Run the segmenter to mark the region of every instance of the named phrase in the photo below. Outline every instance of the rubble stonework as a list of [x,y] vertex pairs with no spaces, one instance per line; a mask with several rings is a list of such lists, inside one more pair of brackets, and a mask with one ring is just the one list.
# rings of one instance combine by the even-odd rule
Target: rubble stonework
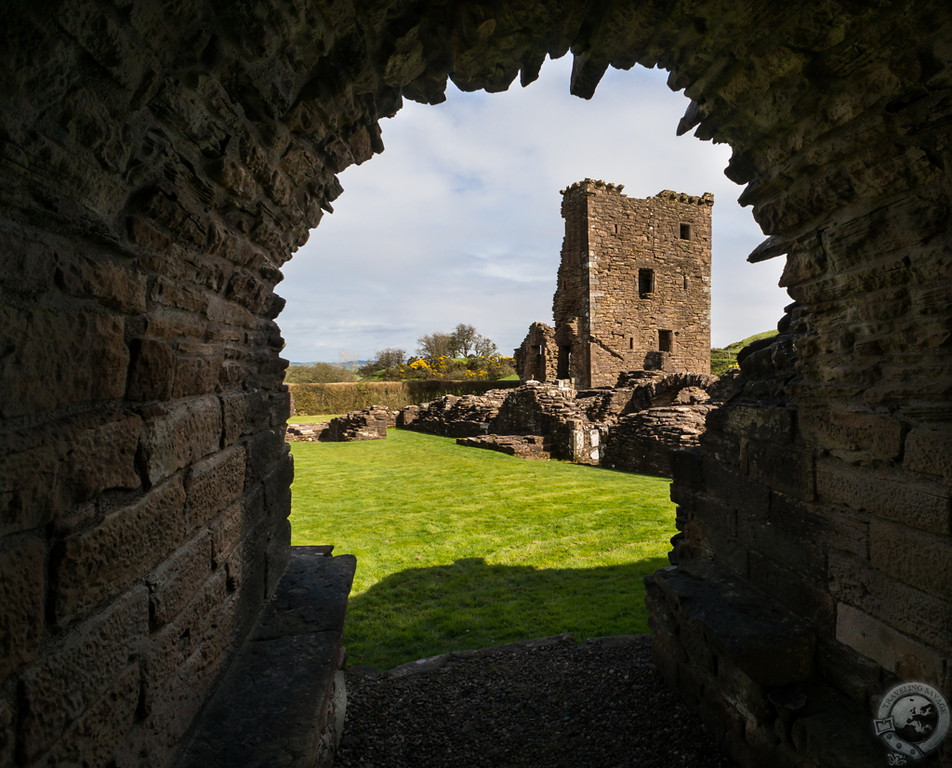
[[619,378],[631,386],[577,392],[567,379],[552,383],[530,382],[514,389],[494,391],[465,399],[449,395],[422,406],[410,406],[399,413],[397,425],[433,434],[458,437],[459,444],[491,449],[519,457],[542,459],[553,458],[670,477],[669,451],[697,445],[699,435],[703,432],[705,415],[732,390],[713,376],[702,374],[666,374],[640,371],[626,373]]
[[[550,0],[450,3],[208,2],[140,3],[64,0],[5,7],[0,98],[0,452],[0,765],[171,765],[188,731],[278,583],[289,557],[292,464],[284,434],[288,410],[279,327],[281,269],[342,191],[337,174],[383,150],[379,123],[408,100],[442,102],[449,73],[461,89],[496,91],[534,79],[546,57],[573,53],[572,93],[589,98],[608,67],[661,66],[691,101],[677,130],[731,145],[727,176],[744,187],[740,199],[769,237],[748,259],[785,258],[782,282],[793,299],[775,340],[747,349],[741,392],[709,413],[699,450],[675,451],[672,496],[678,504],[677,568],[656,573],[649,590],[657,664],[743,766],[883,764],[886,758],[870,727],[878,699],[894,681],[915,679],[951,694],[952,492],[950,181],[952,177],[952,9],[948,2],[814,4]],[[934,764],[950,765],[948,738]]]
[[288,424],[285,437],[290,442],[344,442],[379,439],[386,439],[388,427],[396,426],[397,413],[387,407],[375,405],[336,417],[327,422],[317,422],[309,424]]
[[556,292],[553,300],[554,330],[542,323],[534,323],[520,348],[515,351],[516,368],[522,380],[572,378],[579,388],[613,385],[621,371],[637,370],[710,372],[711,210],[714,196],[708,194],[698,197],[667,191],[643,200],[622,195],[623,186],[587,179],[563,189],[562,215],[566,223]]

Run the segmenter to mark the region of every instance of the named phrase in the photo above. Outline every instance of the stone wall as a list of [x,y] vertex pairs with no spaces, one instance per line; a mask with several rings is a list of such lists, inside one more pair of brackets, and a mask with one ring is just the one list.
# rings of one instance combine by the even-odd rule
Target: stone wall
[[[574,54],[571,92],[590,98],[607,67],[662,66],[692,101],[677,129],[733,146],[728,172],[769,238],[750,259],[787,256],[783,282],[794,299],[778,340],[747,355],[743,394],[710,414],[701,452],[676,463],[673,493],[679,505],[678,569],[659,573],[652,592],[659,664],[744,764],[842,765],[869,736],[872,708],[890,680],[915,677],[952,693],[950,594],[952,465],[950,252],[952,75],[952,11],[945,2],[766,4],[544,1],[442,3],[348,2],[140,3],[63,0],[10,5],[4,19],[0,108],[0,501],[0,764],[171,765],[186,730],[274,585],[287,558],[290,462],[282,434],[288,407],[278,326],[280,269],[342,191],[335,174],[383,149],[377,120],[396,113],[403,98],[441,102],[449,72],[460,88],[496,91],[533,80],[546,55]],[[735,619],[752,613],[771,620],[738,645]],[[760,659],[791,674],[773,676]]]
[[[613,385],[621,372],[635,369],[710,372],[711,194],[697,197],[666,191],[646,200],[621,195],[623,186],[587,179],[563,190],[562,212],[565,228],[557,288],[553,301],[554,335],[545,335],[543,326],[535,324],[515,356],[526,368],[519,368],[522,380],[548,375],[544,380],[572,377],[580,388]],[[555,375],[539,361],[551,361]]]
[[521,345],[514,350],[514,366],[521,381],[529,381],[533,380],[543,382],[555,381],[558,377],[558,346],[555,340],[555,330],[540,321],[531,325],[527,334]]

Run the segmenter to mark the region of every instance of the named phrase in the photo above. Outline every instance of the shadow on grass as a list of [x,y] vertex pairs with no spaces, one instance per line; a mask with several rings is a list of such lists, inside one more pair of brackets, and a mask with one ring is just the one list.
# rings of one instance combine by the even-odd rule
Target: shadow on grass
[[632,563],[586,569],[538,569],[528,566],[489,565],[481,558],[460,559],[450,565],[405,570],[391,575],[349,601],[345,637],[349,663],[386,669],[405,662],[449,651],[480,648],[530,638],[569,633],[578,638],[649,632],[643,578],[668,564],[667,558],[659,557]]

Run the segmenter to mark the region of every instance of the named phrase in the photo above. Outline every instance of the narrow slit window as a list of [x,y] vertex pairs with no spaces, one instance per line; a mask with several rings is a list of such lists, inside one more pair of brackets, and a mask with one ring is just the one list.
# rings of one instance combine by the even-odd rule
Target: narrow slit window
[[692,227],[690,223],[680,223],[680,239],[685,240],[692,240]]
[[689,286],[689,279],[687,275],[683,275],[683,288],[684,290],[688,290]]
[[634,341],[633,337],[629,337],[629,350],[633,350],[634,348]]
[[639,269],[638,282],[639,293],[643,295],[652,293],[654,290],[654,269],[643,268]]
[[658,330],[658,349],[662,352],[671,352],[673,344],[673,332],[670,330]]

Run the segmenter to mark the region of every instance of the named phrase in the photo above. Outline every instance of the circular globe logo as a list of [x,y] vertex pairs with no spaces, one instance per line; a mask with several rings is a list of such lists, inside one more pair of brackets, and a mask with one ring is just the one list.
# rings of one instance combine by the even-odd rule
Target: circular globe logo
[[911,682],[895,686],[885,694],[880,704],[875,721],[876,733],[890,750],[889,765],[905,765],[909,760],[918,761],[937,748],[949,730],[950,716],[948,704],[938,690],[924,683]]

